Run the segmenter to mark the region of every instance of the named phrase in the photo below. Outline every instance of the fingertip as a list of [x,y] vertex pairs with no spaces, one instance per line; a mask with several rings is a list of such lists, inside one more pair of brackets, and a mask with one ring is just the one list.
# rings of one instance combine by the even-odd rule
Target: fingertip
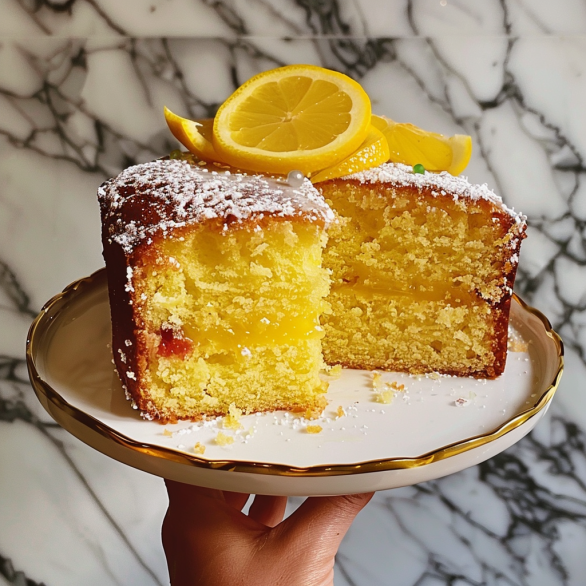
[[374,495],[374,491],[369,493],[363,493],[348,495],[343,495],[339,497],[333,497],[341,499],[341,503],[343,503],[352,508],[356,508],[360,510],[370,502]]
[[375,492],[364,493],[345,495],[341,495],[326,497],[314,497],[306,499],[312,503],[307,505],[314,509],[316,513],[334,517],[341,523],[345,518],[350,524],[357,514],[369,503]]
[[338,535],[343,535],[351,525],[354,519],[373,497],[374,492],[346,495],[318,497],[309,497],[285,522],[284,531],[306,531],[308,526],[318,533],[329,528],[335,527],[339,529]]

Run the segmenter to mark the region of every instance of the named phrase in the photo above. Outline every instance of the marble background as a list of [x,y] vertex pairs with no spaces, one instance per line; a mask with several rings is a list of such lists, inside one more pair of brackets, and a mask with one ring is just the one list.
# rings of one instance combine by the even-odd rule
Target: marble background
[[552,409],[532,434],[493,460],[453,476],[409,488],[379,493],[352,527],[337,557],[336,586],[479,586],[578,586],[586,583],[586,105],[586,3],[582,0],[171,0],[0,0],[0,585],[156,585],[168,583],[159,531],[166,504],[163,482],[95,453],[56,426],[41,409],[29,386],[23,357],[27,327],[44,302],[70,282],[102,266],[96,189],[100,182],[128,165],[164,154],[177,146],[164,125],[163,103],[184,116],[208,117],[235,87],[258,71],[292,62],[310,62],[337,69],[359,79],[372,98],[374,111],[439,132],[472,134],[475,147],[467,173],[474,182],[486,182],[529,218],[529,237],[524,244],[516,291],[548,316],[566,343],[567,369]]

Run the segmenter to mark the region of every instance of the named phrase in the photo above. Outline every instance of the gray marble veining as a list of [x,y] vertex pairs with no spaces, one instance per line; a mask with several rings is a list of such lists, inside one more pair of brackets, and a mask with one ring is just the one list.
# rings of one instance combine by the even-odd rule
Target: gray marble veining
[[45,586],[168,583],[158,531],[166,504],[162,481],[107,459],[62,431],[43,411],[30,389],[23,358],[27,328],[44,302],[68,283],[102,266],[96,188],[102,181],[130,164],[165,154],[176,146],[161,115],[163,104],[185,116],[208,117],[235,87],[260,70],[294,62],[311,62],[343,71],[359,80],[371,96],[374,111],[445,134],[468,133],[474,138],[473,158],[466,172],[474,182],[487,183],[529,218],[529,236],[523,247],[516,291],[548,316],[567,344],[567,370],[552,409],[531,435],[492,460],[453,476],[409,488],[380,493],[354,523],[337,558],[336,585],[461,586],[579,586],[586,583],[586,197],[586,4],[579,0],[487,0],[480,2],[441,0],[224,0],[127,0],[3,0],[0,33],[0,584]]

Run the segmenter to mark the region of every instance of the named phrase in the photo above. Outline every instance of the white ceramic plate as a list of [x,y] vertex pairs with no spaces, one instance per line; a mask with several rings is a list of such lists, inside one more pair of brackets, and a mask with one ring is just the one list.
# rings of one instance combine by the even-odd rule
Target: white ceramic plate
[[[320,420],[308,423],[323,428],[318,434],[307,433],[307,421],[282,412],[241,417],[242,430],[223,429],[223,419],[196,424],[185,422],[168,425],[142,420],[126,400],[111,360],[110,343],[111,334],[106,278],[103,270],[72,285],[49,302],[31,327],[27,347],[29,374],[40,402],[58,423],[81,440],[112,458],[159,476],[218,489],[261,494],[302,495],[346,494],[399,487],[437,478],[480,463],[512,445],[532,429],[545,412],[560,380],[563,364],[563,345],[545,317],[515,297],[512,307],[511,324],[518,343],[510,348],[505,373],[495,381],[434,375],[418,377],[397,373],[383,373],[381,382],[404,384],[404,391],[396,391],[390,405],[378,402],[371,371],[345,370],[339,378],[331,381],[327,397],[330,404]],[[215,439],[220,431],[233,439],[232,445],[220,446]],[[196,442],[206,447],[203,456],[193,451]],[[337,413],[340,406],[345,414],[340,417]]]

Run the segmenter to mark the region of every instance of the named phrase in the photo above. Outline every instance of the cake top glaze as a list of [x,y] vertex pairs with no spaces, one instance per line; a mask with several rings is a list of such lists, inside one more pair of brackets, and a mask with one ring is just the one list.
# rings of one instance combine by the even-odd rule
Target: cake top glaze
[[300,218],[325,225],[334,220],[334,214],[320,194],[306,178],[299,187],[293,187],[284,179],[233,172],[219,168],[199,167],[185,160],[173,160],[163,159],[130,167],[121,172],[118,176],[103,183],[97,192],[105,222],[108,226],[108,238],[121,246],[126,254],[130,254],[139,244],[155,235],[165,234],[172,230],[186,225],[214,219],[222,220],[225,226],[270,215],[285,218]]
[[398,163],[386,163],[379,166],[343,177],[342,179],[355,180],[363,184],[373,184],[382,183],[415,188],[421,191],[425,189],[435,196],[440,195],[448,195],[455,199],[466,198],[474,200],[483,199],[491,202],[511,216],[518,224],[526,224],[526,216],[506,206],[501,197],[496,194],[485,184],[471,184],[465,176],[455,176],[445,171],[438,173],[433,172],[415,173],[412,167]]

